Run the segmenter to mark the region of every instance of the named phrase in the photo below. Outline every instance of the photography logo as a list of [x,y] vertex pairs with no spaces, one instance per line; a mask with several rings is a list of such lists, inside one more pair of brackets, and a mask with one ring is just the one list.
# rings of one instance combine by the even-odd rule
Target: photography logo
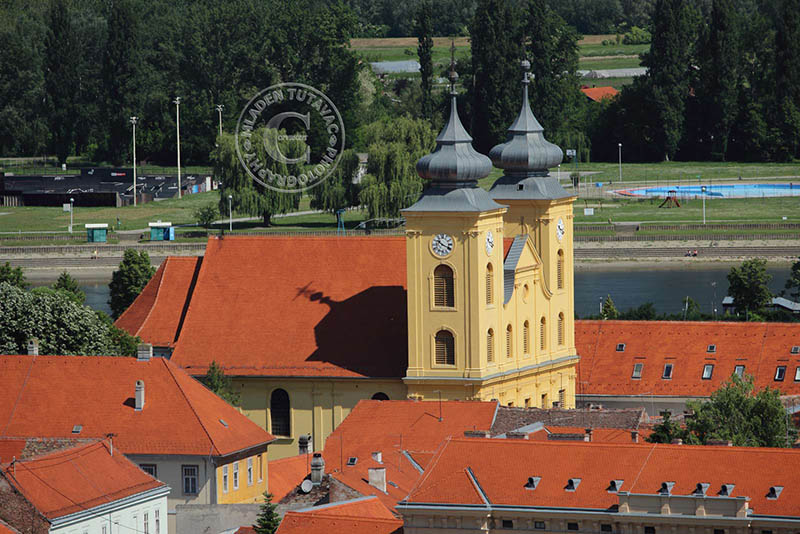
[[[344,149],[345,133],[342,118],[336,107],[326,95],[311,86],[299,83],[288,82],[274,85],[263,90],[251,99],[241,112],[236,128],[235,139],[238,158],[250,177],[258,183],[275,191],[295,193],[310,189],[319,184],[333,172],[338,164]],[[284,154],[288,142],[295,146],[304,146],[304,154]],[[311,142],[311,132],[317,132],[318,142]],[[295,169],[287,173],[274,170],[281,168]]]

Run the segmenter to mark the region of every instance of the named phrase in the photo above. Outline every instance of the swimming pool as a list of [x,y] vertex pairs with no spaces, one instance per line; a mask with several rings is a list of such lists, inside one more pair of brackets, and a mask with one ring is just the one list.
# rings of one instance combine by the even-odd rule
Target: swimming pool
[[678,198],[702,197],[711,198],[752,198],[800,196],[800,182],[796,183],[769,183],[747,184],[734,184],[680,185],[649,187],[615,190],[615,194],[628,197],[666,197],[672,190]]

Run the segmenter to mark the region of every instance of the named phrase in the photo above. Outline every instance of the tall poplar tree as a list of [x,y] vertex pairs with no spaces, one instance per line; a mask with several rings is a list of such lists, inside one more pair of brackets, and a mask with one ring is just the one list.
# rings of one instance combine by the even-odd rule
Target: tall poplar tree
[[421,0],[417,10],[415,22],[415,33],[418,39],[418,46],[417,50],[420,66],[422,95],[421,110],[421,114],[423,118],[430,120],[432,112],[432,87],[433,65],[432,60],[433,42],[432,35],[433,31],[432,22],[432,4],[431,0]]
[[779,154],[783,159],[789,159],[798,156],[800,147],[800,0],[781,0],[779,9],[775,42],[776,104],[777,118],[776,122],[781,134]]

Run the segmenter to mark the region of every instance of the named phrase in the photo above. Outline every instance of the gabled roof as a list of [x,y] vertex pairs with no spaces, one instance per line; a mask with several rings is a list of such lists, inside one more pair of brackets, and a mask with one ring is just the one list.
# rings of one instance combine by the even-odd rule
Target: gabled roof
[[390,534],[402,531],[403,521],[396,518],[376,497],[367,497],[358,499],[287,512],[277,530],[277,534],[328,534],[337,533],[360,534]]
[[112,452],[108,442],[101,441],[50,454],[35,459],[3,465],[2,476],[23,495],[42,515],[51,520],[158,488],[166,488],[165,484],[150,476],[130,461],[119,451]]
[[154,275],[131,306],[115,322],[116,326],[127,331],[134,336],[138,336],[155,346],[171,347],[177,339],[184,316],[185,308],[192,291],[202,261],[201,257],[168,257],[162,263]]
[[[115,434],[114,445],[127,454],[171,454],[224,456],[246,449],[265,446],[273,437],[171,362],[161,357],[142,362],[132,358],[92,356],[0,356],[0,437],[46,437],[101,438],[110,433]],[[136,411],[134,404],[135,382],[141,379],[145,385],[145,403],[143,411]],[[81,425],[78,433],[72,433],[75,425]]]
[[603,86],[601,87],[582,87],[581,90],[590,100],[598,102],[606,98],[612,98],[617,95],[619,91],[613,87],[609,86]]
[[[796,368],[800,366],[800,354],[791,354],[792,346],[800,346],[800,323],[677,322],[655,321],[576,321],[575,331],[576,345],[581,358],[579,368],[578,394],[599,395],[633,395],[708,396],[728,380],[737,366],[743,365],[746,373],[754,376],[756,387],[761,388],[768,386],[779,389],[784,394],[800,394],[800,383],[794,380]],[[786,375],[783,381],[775,381],[775,375],[777,366],[786,366]],[[643,364],[640,380],[632,377],[635,363]],[[673,365],[671,379],[663,379],[664,366],[669,363]],[[704,367],[709,364],[714,366],[710,379],[702,379]],[[617,351],[618,344],[624,344],[624,351]],[[714,345],[713,352],[709,352],[709,345]]]
[[273,502],[278,503],[288,494],[298,486],[301,482],[310,472],[310,468],[311,454],[304,454],[275,460],[268,461],[268,490],[273,496]]
[[[699,483],[709,483],[708,496],[715,496],[723,484],[735,484],[731,497],[747,496],[754,514],[774,516],[800,516],[800,479],[794,475],[800,468],[800,451],[788,449],[669,445],[610,444],[561,441],[551,442],[512,440],[454,438],[446,442],[407,499],[411,503],[464,504],[485,505],[482,495],[493,505],[531,506],[606,510],[619,502],[617,495],[607,490],[611,480],[622,480],[621,491],[640,494],[657,495],[663,481],[673,481],[672,495],[691,495]],[[766,499],[771,486],[784,486],[779,499]],[[565,486],[570,478],[581,478],[576,491],[566,491]],[[541,477],[534,491],[524,488],[529,477]]]

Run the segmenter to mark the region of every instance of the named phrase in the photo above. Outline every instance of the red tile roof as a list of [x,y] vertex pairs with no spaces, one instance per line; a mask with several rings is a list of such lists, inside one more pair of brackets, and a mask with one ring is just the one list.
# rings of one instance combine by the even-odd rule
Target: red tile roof
[[[638,432],[638,443],[645,443],[645,439],[652,433],[652,430],[639,428],[640,429],[598,428],[592,428],[591,443],[633,443],[632,432]],[[585,436],[586,432],[586,428],[582,427],[573,427],[555,426],[547,425],[541,429],[528,434],[529,440],[544,441],[549,441],[558,440],[558,435],[576,435]]]
[[27,443],[27,439],[20,439],[0,438],[0,464],[4,463],[8,463],[15,459],[21,458],[24,449]]
[[609,86],[603,86],[601,87],[582,87],[581,90],[590,100],[598,102],[606,98],[613,98],[620,92],[613,87]]
[[[640,494],[657,494],[662,482],[673,481],[672,495],[690,495],[700,482],[709,483],[708,495],[716,495],[722,484],[735,484],[732,497],[749,496],[752,513],[767,515],[800,516],[800,479],[794,475],[800,468],[800,450],[700,446],[612,444],[576,442],[545,442],[521,440],[475,439],[458,438],[447,441],[408,498],[410,503],[483,504],[481,496],[469,477],[468,468],[492,505],[543,506],[605,510],[618,502],[618,496],[607,491],[610,480],[624,480],[620,490]],[[784,486],[783,494],[776,501],[765,498],[771,486]],[[575,492],[564,491],[569,478],[581,478]],[[542,477],[534,491],[523,487],[531,476]]]
[[202,262],[202,258],[194,257],[168,257],[163,262],[154,275],[131,306],[116,320],[116,326],[156,346],[168,347],[173,345],[177,338],[187,302],[192,290],[196,275]]
[[268,490],[273,496],[272,502],[277,503],[298,486],[310,471],[309,465],[312,457],[311,453],[275,460],[268,461]]
[[0,519],[0,534],[20,534],[18,530],[15,529]]
[[[131,358],[91,356],[23,356],[0,356],[0,437],[104,437],[109,433],[115,433],[114,444],[127,454],[191,454],[223,456],[245,449],[262,446],[275,438],[168,360],[159,357],[145,362]],[[145,382],[145,403],[143,411],[136,411],[134,407],[135,383],[138,379]],[[83,425],[79,434],[72,434],[74,425]]]
[[[792,346],[800,346],[800,323],[672,322],[647,321],[576,321],[575,335],[577,348],[580,355],[578,393],[601,395],[641,395],[708,396],[728,380],[737,365],[745,365],[745,372],[754,376],[757,388],[768,386],[780,389],[783,394],[800,394],[800,382],[794,381],[795,370],[800,364],[800,354],[791,354]],[[781,382],[774,380],[777,365],[786,365],[786,378]],[[632,379],[634,363],[644,363],[641,379]],[[673,363],[672,379],[662,379],[665,363]],[[714,365],[711,379],[702,380],[703,369],[706,364]],[[623,352],[618,352],[615,347],[622,343],[626,344]],[[708,345],[715,345],[715,352],[708,353]]]
[[108,443],[103,441],[77,447],[26,461],[20,461],[3,467],[2,475],[44,516],[53,519],[91,508],[166,485],[147,474],[129,460],[121,452],[111,455]]
[[277,534],[328,534],[337,533],[360,534],[390,534],[402,531],[403,521],[396,518],[376,497],[368,497],[360,499],[336,503],[300,510],[287,512],[277,530]]

